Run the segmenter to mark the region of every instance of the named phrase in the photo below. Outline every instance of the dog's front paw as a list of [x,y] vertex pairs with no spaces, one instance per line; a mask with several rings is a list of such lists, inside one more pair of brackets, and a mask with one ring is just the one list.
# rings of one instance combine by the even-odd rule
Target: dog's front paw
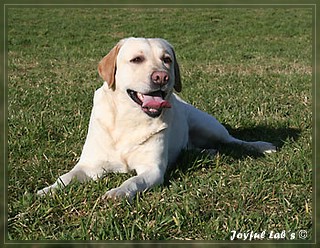
[[47,186],[49,187],[46,187],[40,190],[38,190],[36,194],[39,196],[43,196],[52,194],[53,193],[52,186]]
[[105,193],[102,198],[103,200],[110,199],[118,199],[125,198],[132,199],[134,195],[135,194],[127,190],[122,187],[118,187],[113,189],[112,189]]

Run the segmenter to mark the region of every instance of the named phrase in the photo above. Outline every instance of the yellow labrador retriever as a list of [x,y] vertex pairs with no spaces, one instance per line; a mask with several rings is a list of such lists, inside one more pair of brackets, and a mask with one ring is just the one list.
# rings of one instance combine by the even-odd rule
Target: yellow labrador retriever
[[275,151],[275,147],[269,143],[260,141],[248,142],[233,138],[228,132],[215,118],[199,110],[180,99],[173,91],[181,92],[181,84],[179,68],[173,48],[165,39],[126,38],[120,41],[101,61],[98,67],[99,74],[105,82],[95,93],[93,107],[87,136],[80,159],[73,169],[60,177],[53,185],[38,191],[39,195],[48,193],[59,187],[63,187],[67,185],[75,178],[81,181],[89,179],[97,179],[107,172],[124,172],[135,171],[137,175],[130,178],[118,187],[110,190],[103,196],[107,198],[127,197],[132,198],[137,192],[145,190],[157,184],[162,184],[166,168],[175,161],[182,149],[193,148],[211,149],[218,142],[226,144],[237,144],[262,153],[269,153]]

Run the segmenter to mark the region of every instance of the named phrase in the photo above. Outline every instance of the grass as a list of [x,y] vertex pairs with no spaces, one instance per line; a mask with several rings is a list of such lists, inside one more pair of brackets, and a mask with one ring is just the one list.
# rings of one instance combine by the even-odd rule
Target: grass
[[[312,10],[303,8],[266,8],[146,9],[88,8],[8,8],[8,36],[8,178],[7,237],[9,241],[16,240],[229,240],[233,230],[240,232],[280,232],[284,230],[297,233],[301,230],[307,230],[307,240],[312,239],[312,95]],[[224,148],[214,157],[192,151],[183,152],[176,166],[166,173],[165,184],[138,195],[131,204],[125,200],[116,202],[110,201],[104,202],[99,199],[107,190],[120,184],[131,175],[110,173],[100,180],[83,184],[75,182],[52,197],[37,198],[35,191],[54,182],[58,176],[70,170],[79,158],[86,135],[94,90],[102,84],[97,72],[97,64],[119,39],[128,36],[163,37],[174,45],[180,65],[183,83],[182,97],[199,108],[213,115],[225,125],[234,136],[248,140],[263,140],[273,142],[281,148],[275,155],[258,156]]]

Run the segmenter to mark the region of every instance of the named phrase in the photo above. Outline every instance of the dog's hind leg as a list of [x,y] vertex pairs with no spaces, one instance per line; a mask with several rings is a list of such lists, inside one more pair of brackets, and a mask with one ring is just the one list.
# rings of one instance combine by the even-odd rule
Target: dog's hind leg
[[215,148],[214,146],[218,144],[233,144],[242,146],[247,149],[256,151],[262,153],[271,153],[276,151],[276,147],[272,144],[267,142],[260,141],[250,142],[237,139],[230,135],[226,128],[220,123],[212,116],[206,113],[199,110],[192,106],[187,104],[186,106],[188,115],[189,132],[189,136],[191,144],[196,147],[207,149]]

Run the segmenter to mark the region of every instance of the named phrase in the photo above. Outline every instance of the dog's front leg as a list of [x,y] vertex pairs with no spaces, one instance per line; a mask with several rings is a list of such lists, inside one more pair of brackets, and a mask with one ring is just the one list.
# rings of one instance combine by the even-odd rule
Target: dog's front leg
[[130,178],[123,183],[118,187],[110,190],[103,196],[103,199],[110,198],[120,198],[127,197],[129,200],[133,198],[137,192],[141,192],[154,186],[163,183],[163,181],[165,170],[153,169],[148,170],[141,173],[136,176]]
[[[55,183],[38,191],[37,190],[37,195],[41,196],[46,194],[50,194],[57,190],[59,188],[61,189],[67,186],[73,179],[77,180],[81,182],[87,181],[91,179],[95,180],[96,179],[102,174],[104,170],[103,169],[97,170],[98,169],[93,170],[92,168],[87,165],[80,162],[79,162],[72,170],[64,174],[57,179]],[[93,172],[92,174],[88,173],[88,171]]]

